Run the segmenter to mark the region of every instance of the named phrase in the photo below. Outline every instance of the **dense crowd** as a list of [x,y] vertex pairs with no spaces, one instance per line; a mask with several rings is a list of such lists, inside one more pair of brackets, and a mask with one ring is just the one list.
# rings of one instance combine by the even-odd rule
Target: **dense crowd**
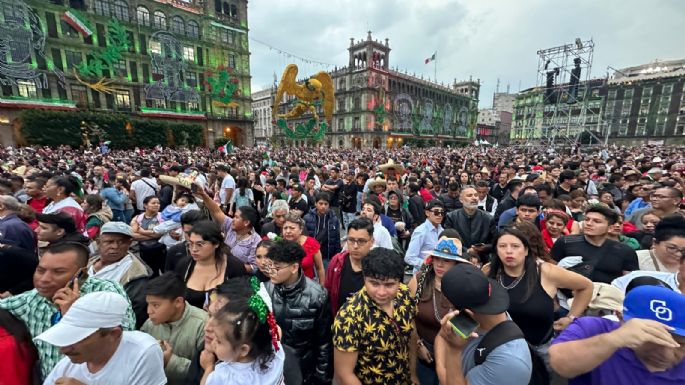
[[566,153],[522,147],[408,148],[389,150],[336,150],[325,148],[239,148],[232,152],[162,148],[119,150],[103,145],[87,149],[32,147],[0,149],[0,384],[190,384],[308,385],[437,384],[685,384],[685,200],[685,147],[628,147],[582,148]]

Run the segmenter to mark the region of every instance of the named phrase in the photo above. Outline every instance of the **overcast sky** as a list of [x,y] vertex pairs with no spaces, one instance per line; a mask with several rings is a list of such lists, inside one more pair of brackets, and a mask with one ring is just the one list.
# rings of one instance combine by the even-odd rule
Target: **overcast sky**
[[[366,39],[366,30],[371,30],[375,39],[390,38],[390,66],[433,79],[434,64],[424,64],[424,60],[437,50],[437,77],[439,81],[465,80],[472,76],[481,80],[480,106],[490,108],[498,77],[502,93],[510,83],[512,92],[534,86],[537,74],[537,50],[574,42],[575,38],[594,39],[595,47],[592,77],[605,77],[608,66],[619,68],[651,62],[655,59],[685,59],[685,0],[585,0],[563,1],[539,0],[292,0],[253,0],[248,3],[250,37],[275,47],[307,58],[340,66],[347,65],[349,38]],[[300,66],[300,75],[310,74],[326,68],[322,65],[302,63],[252,40],[250,44],[252,83],[253,92],[273,83],[274,73],[280,78],[285,65],[292,62]]]

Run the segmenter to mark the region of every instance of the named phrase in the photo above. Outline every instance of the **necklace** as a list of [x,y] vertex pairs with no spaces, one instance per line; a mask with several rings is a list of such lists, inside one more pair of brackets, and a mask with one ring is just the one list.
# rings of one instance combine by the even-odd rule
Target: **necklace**
[[[439,324],[443,318],[444,317],[440,315],[437,304],[436,298],[438,293],[440,293],[439,289],[435,288],[433,294],[432,298],[434,313],[436,319]],[[448,312],[451,311],[451,306],[450,309]]]
[[498,276],[498,280],[499,282],[505,289],[510,290],[516,287],[521,281],[524,277],[526,273],[525,269],[522,274],[514,280],[511,284],[507,285],[505,285],[502,278],[504,274],[500,273]]

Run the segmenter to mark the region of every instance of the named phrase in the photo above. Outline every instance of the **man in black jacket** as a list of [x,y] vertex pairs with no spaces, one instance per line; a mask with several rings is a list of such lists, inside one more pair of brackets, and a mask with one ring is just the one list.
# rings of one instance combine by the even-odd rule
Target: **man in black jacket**
[[442,194],[439,198],[444,204],[446,212],[449,213],[455,210],[464,207],[460,201],[460,185],[456,182],[451,182],[448,186],[448,193]]
[[414,220],[415,227],[420,225],[424,223],[426,219],[425,210],[425,204],[422,198],[418,193],[420,188],[417,183],[411,183],[408,185],[409,197],[408,208],[411,215]]
[[491,243],[495,230],[495,223],[492,217],[483,211],[478,209],[478,194],[476,189],[472,186],[465,186],[461,192],[460,197],[463,207],[448,214],[445,221],[445,229],[452,228],[456,230],[460,235],[463,247],[467,249],[475,245],[481,244],[485,245]]
[[504,198],[500,201],[498,205],[495,213],[494,218],[496,224],[503,212],[507,210],[515,207],[520,192],[523,186],[523,181],[519,179],[515,179],[508,182],[507,187],[508,191]]
[[303,384],[330,384],[332,380],[332,373],[331,314],[326,290],[316,282],[304,276],[299,263],[305,255],[304,249],[296,242],[284,240],[279,242],[268,251],[270,281],[264,284],[272,300],[274,316],[283,333],[283,343],[293,348],[300,361],[300,366],[303,376]]

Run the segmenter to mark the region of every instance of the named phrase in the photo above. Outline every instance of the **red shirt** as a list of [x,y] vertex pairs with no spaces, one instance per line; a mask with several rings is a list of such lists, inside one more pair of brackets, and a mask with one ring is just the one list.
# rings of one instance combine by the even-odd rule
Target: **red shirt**
[[27,201],[27,204],[38,214],[42,214],[43,210],[47,204],[47,197],[45,197],[41,199],[32,198]]
[[4,328],[0,327],[0,357],[3,357],[0,361],[0,373],[2,378],[0,383],[4,385],[24,385],[32,383],[32,369],[36,361],[35,357],[31,358],[31,353],[25,344],[18,344],[16,338],[8,333]]
[[302,259],[301,264],[302,269],[305,276],[311,279],[315,279],[315,265],[314,256],[320,249],[320,244],[316,239],[311,237],[307,237],[307,238],[302,246],[305,252],[305,257]]

